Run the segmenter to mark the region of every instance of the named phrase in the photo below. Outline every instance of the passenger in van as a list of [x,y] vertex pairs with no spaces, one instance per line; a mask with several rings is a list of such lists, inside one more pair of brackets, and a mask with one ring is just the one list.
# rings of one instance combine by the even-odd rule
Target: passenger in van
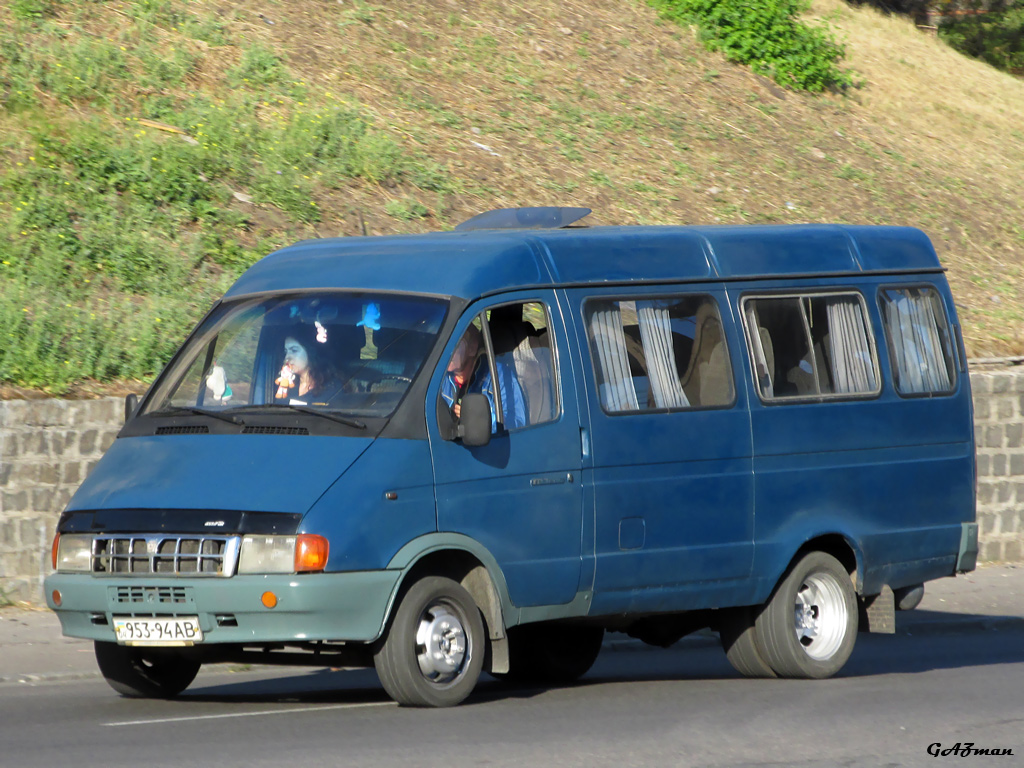
[[[491,432],[497,433],[497,412],[490,369],[485,356],[481,355],[482,339],[480,330],[471,324],[458,343],[448,366],[442,384],[440,394],[457,420],[461,415],[461,400],[468,393],[482,393],[487,397],[491,408]],[[502,409],[504,417],[504,427],[509,430],[526,425],[526,409],[521,388],[513,372],[503,363],[497,361],[495,365],[500,384]]]
[[284,400],[291,404],[324,404],[341,390],[337,374],[326,348],[327,334],[325,327],[317,323],[316,325],[300,324],[289,330],[284,342],[284,362],[279,376],[275,383],[279,385],[274,399]]

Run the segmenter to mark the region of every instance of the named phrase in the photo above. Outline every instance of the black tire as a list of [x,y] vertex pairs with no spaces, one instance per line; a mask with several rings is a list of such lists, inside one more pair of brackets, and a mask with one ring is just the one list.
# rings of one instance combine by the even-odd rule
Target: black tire
[[922,584],[918,584],[899,588],[894,591],[894,606],[896,610],[903,611],[908,611],[913,610],[919,606],[925,594],[925,586]]
[[402,706],[443,707],[459,704],[473,691],[481,672],[486,646],[484,623],[478,607],[468,592],[458,582],[442,577],[430,576],[417,581],[401,599],[384,641],[374,658],[375,667],[385,691]]
[[109,685],[123,696],[137,698],[172,698],[186,689],[195,678],[201,666],[201,662],[184,657],[178,651],[160,648],[146,648],[123,646],[114,643],[97,641],[94,645],[96,659],[101,672]]
[[833,556],[820,552],[812,552],[803,557],[782,580],[755,622],[755,639],[758,652],[780,678],[827,678],[837,673],[845,664],[853,650],[858,630],[858,608],[855,590],[849,573]]
[[595,662],[602,648],[604,628],[582,625],[566,625],[539,623],[518,626],[508,631],[509,653],[509,672],[494,676],[515,683],[530,682],[557,685],[569,684],[586,674]]
[[755,678],[777,678],[776,673],[764,659],[757,647],[755,622],[758,608],[745,606],[726,611],[719,630],[721,642],[731,665],[744,677]]

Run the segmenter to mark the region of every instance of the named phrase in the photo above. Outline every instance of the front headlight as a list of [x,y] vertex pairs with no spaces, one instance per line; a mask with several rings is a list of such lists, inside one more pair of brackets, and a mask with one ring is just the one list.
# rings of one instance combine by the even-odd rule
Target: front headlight
[[296,536],[252,536],[246,535],[242,541],[238,569],[238,573],[294,573],[294,560]]
[[301,534],[289,536],[246,535],[242,541],[238,567],[238,574],[273,574],[322,571],[326,565],[329,549],[327,539],[321,536],[312,534]]
[[56,572],[90,572],[92,568],[92,550],[93,536],[86,534],[59,534],[56,549],[53,565]]

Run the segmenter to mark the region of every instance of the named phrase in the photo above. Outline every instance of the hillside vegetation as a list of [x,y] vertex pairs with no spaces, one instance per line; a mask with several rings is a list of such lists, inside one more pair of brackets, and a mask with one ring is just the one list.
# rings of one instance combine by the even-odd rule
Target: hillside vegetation
[[825,25],[846,51],[842,64],[857,84],[842,94],[798,94],[704,49],[694,29],[664,19],[641,0],[333,0],[62,2],[20,0],[0,8],[0,382],[50,391],[83,390],[83,381],[145,380],[153,375],[213,300],[244,267],[271,249],[300,238],[442,230],[489,208],[522,205],[580,205],[593,208],[590,224],[843,222],[918,225],[931,236],[949,273],[972,356],[1024,355],[1024,81],[959,55],[906,20],[832,0],[816,0],[808,21]]

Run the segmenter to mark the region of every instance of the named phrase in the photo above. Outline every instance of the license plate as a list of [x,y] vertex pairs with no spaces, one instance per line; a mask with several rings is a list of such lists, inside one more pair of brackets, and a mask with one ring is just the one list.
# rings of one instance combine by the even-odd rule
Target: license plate
[[114,626],[117,642],[127,645],[186,646],[202,642],[203,637],[197,617],[150,618],[114,617]]

